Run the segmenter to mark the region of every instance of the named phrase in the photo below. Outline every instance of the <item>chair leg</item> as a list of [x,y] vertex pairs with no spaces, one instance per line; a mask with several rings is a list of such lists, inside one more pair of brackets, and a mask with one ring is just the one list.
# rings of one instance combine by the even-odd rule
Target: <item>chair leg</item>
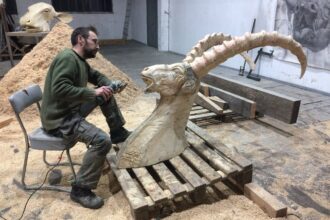
[[28,157],[30,149],[27,146],[25,153],[23,166],[22,175],[21,181],[24,189],[28,189],[28,188],[25,182],[25,179],[27,167]]
[[74,163],[72,161],[69,149],[67,149],[66,152],[69,162],[71,168],[74,178],[75,181],[76,179],[76,175],[73,165],[74,167]]
[[69,166],[74,165],[81,165],[80,163],[76,163],[71,161],[70,162],[71,158],[70,156],[69,162],[53,163],[48,162],[46,156],[47,158],[46,153],[46,151],[43,151],[43,160],[46,165],[51,166],[66,166],[71,165]]
[[25,183],[25,179],[27,168],[28,158],[30,149],[31,148],[27,147],[25,153],[24,161],[23,165],[22,178],[21,180],[22,184],[24,190],[52,190],[57,191],[66,192],[70,193],[71,191],[71,187],[57,186],[47,185],[41,186],[43,185],[28,185]]

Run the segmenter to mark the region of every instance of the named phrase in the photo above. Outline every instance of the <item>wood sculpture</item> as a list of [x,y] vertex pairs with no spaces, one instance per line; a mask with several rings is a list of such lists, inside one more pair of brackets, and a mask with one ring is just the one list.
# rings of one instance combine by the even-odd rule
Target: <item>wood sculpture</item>
[[150,116],[139,126],[135,130],[121,146],[117,156],[117,164],[118,168],[125,168],[146,166],[155,164],[159,162],[173,158],[183,152],[188,145],[185,136],[185,128],[188,120],[189,114],[200,85],[201,78],[206,75],[209,71],[229,58],[257,47],[268,46],[279,46],[289,50],[297,57],[301,65],[301,78],[305,71],[307,63],[306,57],[300,44],[288,36],[281,35],[276,32],[261,32],[259,33],[247,33],[243,36],[230,38],[224,38],[224,34],[214,34],[206,37],[197,44],[181,63],[176,63],[169,65],[155,65],[145,68],[141,74],[144,81],[147,85],[146,92],[158,92],[160,95],[160,102]]
[[49,4],[43,2],[39,2],[32,5],[28,7],[28,11],[21,17],[19,22],[22,27],[28,32],[36,32],[49,31],[50,27],[49,22],[56,18],[65,23],[68,23],[72,21],[72,16],[66,13],[60,12],[56,12],[53,6]]

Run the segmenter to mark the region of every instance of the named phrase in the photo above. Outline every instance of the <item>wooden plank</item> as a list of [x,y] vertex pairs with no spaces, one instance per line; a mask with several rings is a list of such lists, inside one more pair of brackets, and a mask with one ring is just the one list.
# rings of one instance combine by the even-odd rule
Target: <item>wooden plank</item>
[[245,185],[244,190],[244,195],[255,203],[271,217],[271,218],[284,217],[287,215],[287,207],[278,200],[272,195],[261,187],[255,183],[250,183]]
[[210,94],[212,96],[217,96],[224,100],[228,102],[229,106],[230,109],[248,118],[255,118],[256,114],[256,103],[253,101],[243,97],[224,90],[217,88],[213,86],[209,86]]
[[241,167],[245,169],[249,169],[252,168],[252,163],[244,157],[237,152],[232,149],[229,148],[217,139],[209,135],[206,131],[190,121],[188,121],[187,126],[189,130],[190,130],[203,140],[209,145],[213,147],[226,157],[230,159]]
[[218,181],[223,177],[217,172],[208,164],[200,157],[193,151],[192,152],[191,148],[187,148],[182,154],[183,158],[184,158],[193,166],[205,177],[206,177],[211,184],[212,184]]
[[209,97],[211,101],[212,101],[222,108],[224,110],[228,109],[229,107],[228,103],[222,99],[216,96],[211,96]]
[[217,114],[213,112],[208,112],[210,113],[207,113],[196,115],[189,116],[189,120],[196,120],[205,119],[217,116]]
[[[245,83],[232,79],[210,73],[203,78],[203,82],[215,87],[219,88],[246,98],[256,102],[256,110],[261,113],[270,116],[287,123],[295,123],[297,120],[300,105],[301,101],[300,99],[290,97],[285,95],[252,85]],[[210,87],[210,96],[212,96],[211,87]]]
[[170,158],[170,162],[175,168],[178,172],[194,189],[194,190],[205,187],[205,183],[200,176],[193,171],[192,168],[187,165],[180,157],[181,156],[178,156],[171,159]]
[[209,110],[207,109],[200,109],[198,110],[194,110],[190,112],[190,115],[196,115],[205,113],[209,113]]
[[175,176],[166,166],[164,163],[159,163],[157,164],[152,166],[153,168],[157,173],[161,179],[165,184],[174,196],[175,197],[181,196],[182,195],[186,193],[186,190],[184,186]]
[[202,106],[210,111],[215,113],[219,115],[222,114],[223,110],[223,109],[212,101],[207,97],[201,93],[199,91],[195,99],[195,103],[201,106]]
[[151,198],[156,204],[164,201],[167,200],[167,197],[163,190],[162,190],[158,184],[149,173],[145,167],[141,167],[139,168],[134,168],[132,169],[133,171],[136,175],[143,187],[144,188]]
[[219,170],[225,174],[226,175],[222,177],[228,177],[226,176],[231,175],[241,170],[240,167],[239,167],[232,163],[227,160],[218,154],[216,151],[212,150],[208,147],[207,147],[202,139],[197,137],[189,132],[186,132],[186,135],[188,143],[204,158],[209,161],[210,161],[210,163],[214,169]]
[[148,219],[148,203],[142,192],[139,190],[134,181],[127,171],[126,169],[119,169],[115,166],[116,162],[115,155],[110,153],[110,154],[107,159],[110,163],[110,165],[119,182],[124,193],[124,194],[128,200],[131,208],[132,213],[136,218],[137,219]]

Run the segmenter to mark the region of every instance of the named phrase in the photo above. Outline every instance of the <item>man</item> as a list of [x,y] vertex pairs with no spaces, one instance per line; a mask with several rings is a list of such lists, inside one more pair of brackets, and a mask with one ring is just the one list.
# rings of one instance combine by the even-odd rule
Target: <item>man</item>
[[[71,36],[72,49],[66,49],[59,53],[51,64],[46,78],[43,95],[43,100],[41,110],[41,116],[43,128],[49,133],[53,135],[63,137],[68,144],[78,141],[85,143],[88,149],[83,159],[82,165],[72,186],[70,197],[73,201],[80,203],[84,207],[95,209],[100,208],[104,203],[102,198],[94,194],[91,190],[96,188],[101,175],[106,156],[111,147],[111,143],[118,143],[123,141],[129,136],[130,132],[123,127],[125,121],[117,105],[113,94],[122,90],[127,85],[120,81],[112,81],[99,72],[91,68],[85,59],[94,58],[99,49],[97,30],[93,27],[79,27],[74,30]],[[110,129],[110,135],[85,120],[85,117],[98,105],[99,105]],[[86,87],[88,82],[97,86],[95,89]]]

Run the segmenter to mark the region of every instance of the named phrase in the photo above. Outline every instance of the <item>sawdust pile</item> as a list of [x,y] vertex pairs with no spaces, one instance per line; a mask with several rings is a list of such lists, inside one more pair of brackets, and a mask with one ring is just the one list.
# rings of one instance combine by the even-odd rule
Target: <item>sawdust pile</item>
[[[14,67],[10,70],[0,82],[0,91],[1,97],[0,114],[12,114],[12,110],[8,101],[8,97],[14,92],[23,88],[31,84],[38,84],[43,89],[45,77],[52,61],[59,52],[65,48],[71,48],[70,37],[73,30],[68,24],[58,22],[44,39],[35,46],[32,51],[25,55],[21,61]],[[121,107],[132,101],[140,92],[140,91],[134,82],[125,74],[116,67],[109,61],[104,58],[99,52],[95,59],[90,59],[89,64],[94,68],[106,75],[111,79],[119,79],[127,82],[129,84],[124,91],[116,96],[117,101]]]

